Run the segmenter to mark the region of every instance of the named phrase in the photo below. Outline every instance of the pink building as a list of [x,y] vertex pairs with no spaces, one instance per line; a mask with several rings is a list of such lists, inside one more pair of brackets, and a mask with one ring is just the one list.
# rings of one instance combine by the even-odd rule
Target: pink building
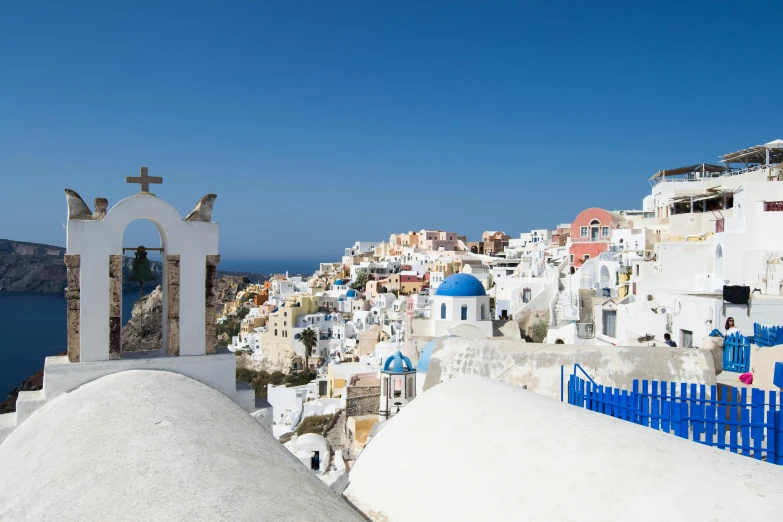
[[588,259],[596,257],[609,248],[611,232],[612,228],[617,228],[617,221],[608,211],[598,208],[590,208],[582,211],[571,225],[570,246],[569,251],[571,263],[576,267],[580,266]]

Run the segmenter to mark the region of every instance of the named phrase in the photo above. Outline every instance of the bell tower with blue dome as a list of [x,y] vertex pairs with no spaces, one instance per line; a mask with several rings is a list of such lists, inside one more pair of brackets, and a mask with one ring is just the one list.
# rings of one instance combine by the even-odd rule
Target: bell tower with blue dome
[[488,337],[492,337],[492,324],[490,312],[490,299],[482,283],[475,277],[469,274],[457,273],[446,278],[438,287],[434,297],[431,317],[434,322],[434,336],[442,336],[448,334],[451,328],[460,324],[472,324]]
[[399,351],[387,358],[381,371],[380,399],[379,412],[379,420],[384,421],[395,415],[416,396],[416,370],[408,357],[404,355]]

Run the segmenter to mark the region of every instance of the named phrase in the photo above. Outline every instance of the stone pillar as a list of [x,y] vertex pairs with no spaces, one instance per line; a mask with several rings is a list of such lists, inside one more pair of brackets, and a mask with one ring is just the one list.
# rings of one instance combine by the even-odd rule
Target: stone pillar
[[119,359],[121,355],[121,309],[122,287],[123,255],[109,255],[109,359]]
[[167,298],[168,312],[167,323],[168,327],[167,354],[170,356],[178,356],[180,343],[179,327],[180,293],[180,255],[166,255],[167,260],[165,269],[167,270]]
[[65,254],[64,261],[67,268],[67,291],[66,295],[67,305],[67,351],[69,362],[79,362],[80,358],[80,255],[72,254]]
[[220,261],[220,255],[206,255],[206,262],[205,299],[205,344],[206,354],[212,354],[216,353],[217,340],[216,327],[216,320],[218,304],[218,300],[215,291],[217,275],[217,266]]

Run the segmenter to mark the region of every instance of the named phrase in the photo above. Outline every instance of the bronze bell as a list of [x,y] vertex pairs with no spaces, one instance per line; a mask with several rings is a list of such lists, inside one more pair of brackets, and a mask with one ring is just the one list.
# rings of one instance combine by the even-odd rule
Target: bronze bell
[[129,281],[135,281],[140,283],[140,292],[144,282],[148,281],[152,281],[156,279],[150,268],[150,263],[147,257],[146,249],[142,246],[141,246],[136,250],[131,273],[129,277]]

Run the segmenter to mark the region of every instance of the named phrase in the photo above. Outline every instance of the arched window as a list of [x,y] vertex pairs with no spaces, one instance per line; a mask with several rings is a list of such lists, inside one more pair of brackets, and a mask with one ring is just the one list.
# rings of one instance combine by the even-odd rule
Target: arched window
[[467,305],[463,305],[461,308],[461,320],[467,320],[468,313],[468,309]]
[[600,221],[594,218],[590,223],[590,242],[599,240],[600,236]]
[[485,304],[481,304],[480,311],[480,318],[481,320],[485,320],[486,319],[485,314]]
[[446,307],[445,303],[441,305],[441,319],[446,319]]

